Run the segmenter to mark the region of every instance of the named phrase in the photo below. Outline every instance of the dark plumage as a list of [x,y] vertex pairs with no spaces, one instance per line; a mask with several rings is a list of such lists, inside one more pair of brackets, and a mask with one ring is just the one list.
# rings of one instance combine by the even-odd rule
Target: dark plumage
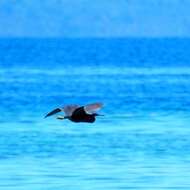
[[66,106],[62,108],[57,108],[50,112],[45,116],[45,118],[47,117],[55,114],[62,111],[65,112],[65,116],[58,116],[57,119],[68,119],[73,122],[84,122],[93,123],[95,120],[97,115],[98,116],[100,115],[94,112],[94,111],[99,109],[103,106],[102,105],[101,103],[93,103],[95,104],[90,104],[85,106],[71,105]]

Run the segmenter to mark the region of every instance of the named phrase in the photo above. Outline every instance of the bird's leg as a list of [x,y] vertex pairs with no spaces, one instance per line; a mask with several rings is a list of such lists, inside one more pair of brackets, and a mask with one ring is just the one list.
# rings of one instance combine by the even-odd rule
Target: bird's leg
[[66,118],[65,117],[61,115],[58,115],[57,118],[58,119],[62,120]]

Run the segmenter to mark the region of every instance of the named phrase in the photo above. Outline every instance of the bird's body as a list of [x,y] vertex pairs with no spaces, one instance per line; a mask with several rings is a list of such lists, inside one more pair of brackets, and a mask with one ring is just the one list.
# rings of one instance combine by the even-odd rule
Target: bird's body
[[87,114],[84,109],[84,107],[81,107],[77,108],[69,118],[69,120],[73,121],[74,122],[86,122],[93,123],[95,120],[95,115],[93,114]]
[[93,103],[95,104],[91,104],[84,106],[70,105],[63,107],[65,108],[57,108],[52,111],[45,116],[46,117],[53,115],[59,112],[64,111],[66,115],[64,116],[58,116],[57,119],[68,119],[73,122],[84,122],[91,123],[95,122],[96,116],[100,115],[96,113],[93,112],[96,110],[101,108],[102,106],[102,104],[100,103]]

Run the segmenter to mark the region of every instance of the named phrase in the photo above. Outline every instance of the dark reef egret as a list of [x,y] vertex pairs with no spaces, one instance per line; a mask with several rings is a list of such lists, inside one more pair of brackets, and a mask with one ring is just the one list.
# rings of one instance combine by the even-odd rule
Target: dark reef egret
[[104,105],[101,103],[92,103],[94,104],[89,104],[85,106],[72,105],[68,105],[62,108],[57,108],[48,113],[45,117],[45,118],[47,117],[55,114],[62,111],[65,113],[65,116],[58,116],[57,119],[68,119],[74,122],[84,122],[93,123],[95,120],[97,115],[98,116],[103,116],[94,112],[98,110]]

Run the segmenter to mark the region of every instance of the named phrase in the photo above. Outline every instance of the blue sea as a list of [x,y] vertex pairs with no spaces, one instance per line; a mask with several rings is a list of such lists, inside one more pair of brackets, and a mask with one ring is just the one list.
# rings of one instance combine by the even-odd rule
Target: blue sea
[[[49,39],[5,38],[0,40],[0,153],[0,190],[119,190],[123,189],[160,190],[175,190],[190,189],[190,39],[176,38],[125,38],[105,39],[101,38],[65,39]],[[57,120],[53,117],[43,118],[47,113],[55,108],[69,104],[76,104],[83,105],[95,102],[104,102],[104,108],[98,112],[105,115],[99,118],[93,124],[83,123],[73,123],[67,120]]]

